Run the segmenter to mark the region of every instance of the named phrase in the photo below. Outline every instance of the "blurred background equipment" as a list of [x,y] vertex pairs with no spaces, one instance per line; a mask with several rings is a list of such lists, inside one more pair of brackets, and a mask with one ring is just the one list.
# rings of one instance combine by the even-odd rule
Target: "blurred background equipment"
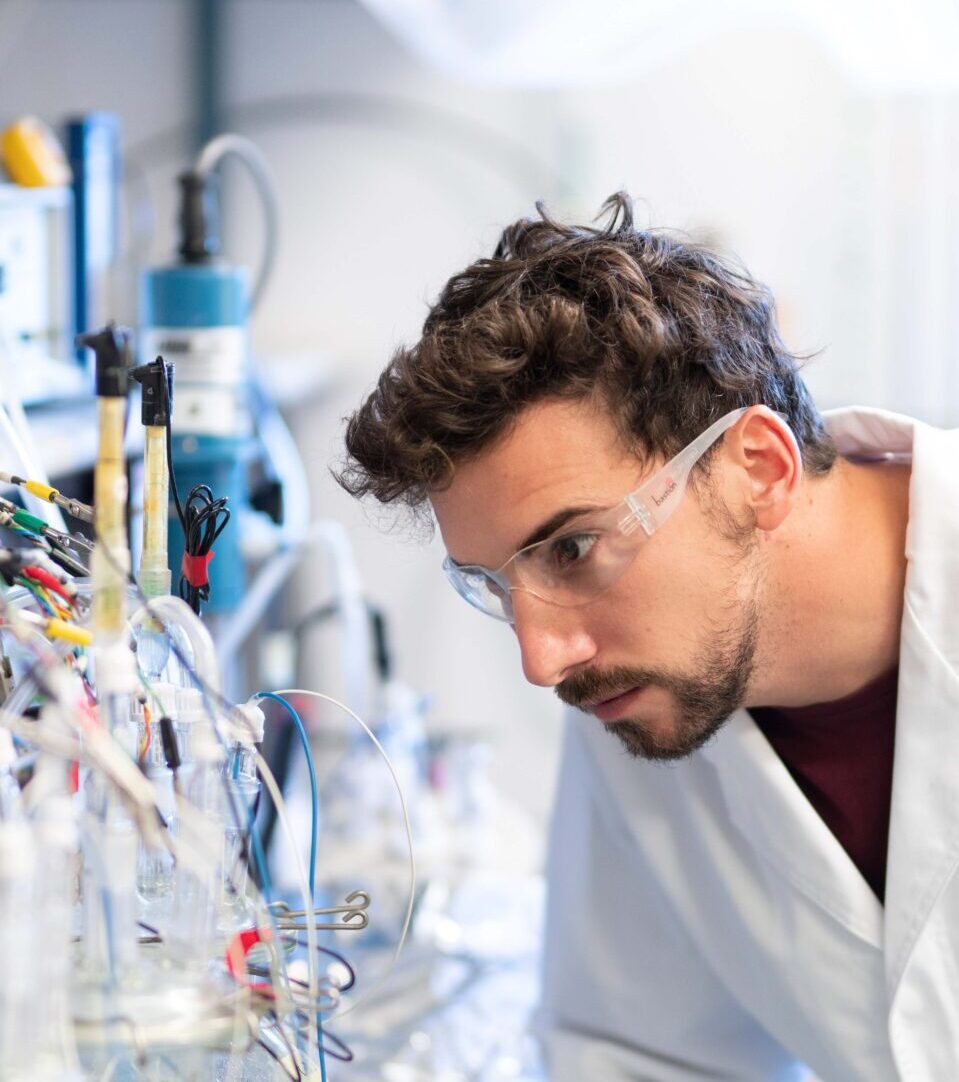
[[[177,517],[171,519],[171,551],[176,566],[182,559],[186,534],[186,553],[190,558],[211,557],[215,540],[219,551],[216,563],[185,574],[186,584],[181,593],[198,612],[201,597],[215,613],[235,609],[245,590],[245,573],[237,530],[222,533],[230,514],[250,504],[248,473],[254,449],[247,320],[267,283],[275,252],[277,224],[273,192],[263,157],[250,141],[228,134],[208,143],[193,168],[179,175],[180,195],[178,262],[146,271],[143,278],[141,308],[141,355],[144,361],[162,353],[179,367],[178,392],[173,414],[172,464],[184,493],[183,506],[177,502]],[[255,286],[249,291],[246,269],[219,259],[219,213],[215,171],[223,157],[233,153],[249,164],[262,192],[268,226],[267,246]]]

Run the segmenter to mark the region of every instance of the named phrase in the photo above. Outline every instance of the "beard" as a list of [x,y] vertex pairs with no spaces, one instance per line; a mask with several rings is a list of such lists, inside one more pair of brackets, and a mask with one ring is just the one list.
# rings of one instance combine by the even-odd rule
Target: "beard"
[[754,595],[741,603],[741,618],[737,627],[714,629],[700,662],[692,673],[682,675],[655,669],[620,667],[603,671],[591,670],[571,675],[554,688],[562,702],[588,712],[589,706],[632,690],[653,686],[667,691],[676,704],[675,723],[668,735],[658,735],[642,716],[604,723],[607,730],[618,738],[632,757],[656,761],[667,761],[685,758],[701,747],[720,729],[731,714],[743,704],[754,668],[759,626],[759,606]]

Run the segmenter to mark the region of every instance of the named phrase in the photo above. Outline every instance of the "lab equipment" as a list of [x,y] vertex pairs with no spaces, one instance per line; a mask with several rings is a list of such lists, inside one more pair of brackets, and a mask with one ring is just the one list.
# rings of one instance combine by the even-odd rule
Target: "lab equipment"
[[42,481],[26,479],[13,474],[0,471],[0,481],[21,487],[35,497],[56,505],[73,517],[87,523],[93,523],[93,508],[80,501],[63,495],[57,489]]
[[[200,587],[208,576],[211,612],[234,610],[244,597],[245,571],[237,530],[220,533],[224,506],[236,512],[249,505],[247,471],[254,452],[247,319],[265,284],[275,242],[275,208],[265,163],[253,144],[241,137],[226,135],[213,140],[202,151],[194,168],[181,175],[179,262],[146,271],[141,284],[141,355],[145,358],[162,355],[172,360],[178,368],[178,393],[172,420],[172,461],[182,493],[199,492],[191,519],[170,520],[170,554],[176,568],[185,550],[180,530],[197,530],[195,556],[206,558],[206,564],[196,572]],[[217,166],[227,154],[237,154],[250,166],[264,196],[268,225],[268,246],[265,262],[251,296],[245,269],[220,260],[216,176]],[[212,549],[205,545],[217,533],[216,560],[206,569]]]
[[[367,891],[355,890],[346,895],[343,905],[314,908],[310,915],[314,918],[318,916],[333,916],[341,919],[327,922],[314,921],[313,926],[317,931],[361,930],[369,926],[368,908],[371,900],[370,895]],[[307,911],[291,909],[287,903],[281,901],[271,905],[279,926],[285,930],[298,931],[306,930]]]
[[[9,501],[0,501],[0,528],[10,535],[10,547],[0,549],[0,845],[0,915],[16,914],[2,932],[9,959],[28,958],[18,987],[0,992],[0,1071],[4,1078],[85,1082],[104,1077],[211,1078],[257,1046],[302,1079],[325,1076],[327,1056],[347,1061],[352,1054],[326,1022],[356,1005],[344,999],[357,980],[349,959],[319,941],[328,930],[361,934],[371,926],[371,893],[355,888],[341,901],[317,907],[313,897],[314,853],[307,873],[305,836],[293,847],[296,893],[276,895],[260,841],[257,818],[261,783],[268,789],[283,831],[293,834],[283,794],[259,749],[266,720],[257,699],[237,706],[225,698],[213,639],[189,606],[166,591],[161,524],[165,507],[164,441],[148,438],[148,509],[139,581],[131,578],[123,433],[130,380],[130,335],[112,325],[81,340],[94,350],[100,435],[92,508],[18,473],[3,474],[9,483],[81,519],[93,517],[93,541],[53,527]],[[155,363],[136,374],[146,402],[143,420],[165,435],[170,393],[167,367]],[[311,743],[300,722],[305,754]]]
[[256,769],[256,746],[262,743],[265,733],[265,717],[261,709],[253,702],[235,708],[228,717],[230,746],[224,762],[224,784],[227,790],[227,800],[237,814],[226,817],[225,836],[225,883],[228,889],[227,900],[234,921],[238,926],[248,919],[246,896],[246,878],[248,867],[243,855],[248,851],[259,808],[261,786]]
[[167,439],[173,396],[173,368],[160,356],[149,363],[133,369],[130,375],[141,387],[141,418],[144,430],[143,543],[138,577],[141,590],[148,599],[170,593],[171,575],[169,566],[167,537],[170,476],[168,470],[168,454]]
[[[69,187],[24,188],[13,184],[0,184],[0,353],[4,358],[4,378],[0,393],[5,411],[10,413],[16,428],[16,438],[22,445],[31,438],[18,404],[88,393],[85,376],[77,362],[72,343],[74,274],[72,246],[73,202]],[[19,461],[6,461],[8,467],[36,476],[38,472],[23,458],[22,447],[13,448]]]

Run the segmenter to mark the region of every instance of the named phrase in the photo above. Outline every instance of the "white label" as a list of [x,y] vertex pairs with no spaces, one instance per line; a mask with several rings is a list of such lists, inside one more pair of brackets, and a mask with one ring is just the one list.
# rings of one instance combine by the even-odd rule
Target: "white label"
[[174,435],[201,435],[244,438],[252,432],[252,421],[244,392],[238,390],[212,386],[202,389],[195,386],[188,386],[175,391],[172,424]]
[[236,387],[245,383],[248,377],[247,342],[245,329],[235,326],[207,328],[186,328],[164,327],[143,328],[140,337],[140,354],[143,363],[148,363],[158,355],[175,364],[175,386],[190,383],[212,384],[223,387]]

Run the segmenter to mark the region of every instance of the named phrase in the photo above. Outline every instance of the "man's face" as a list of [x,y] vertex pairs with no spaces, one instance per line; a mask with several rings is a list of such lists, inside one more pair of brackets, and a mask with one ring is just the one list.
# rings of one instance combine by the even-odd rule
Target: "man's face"
[[[721,446],[713,459],[708,501],[691,485],[674,515],[641,545],[626,572],[601,596],[577,608],[556,606],[521,590],[512,591],[514,625],[526,678],[533,684],[552,687],[563,701],[593,713],[634,755],[652,759],[678,759],[700,747],[744,700],[757,646],[762,578],[761,555],[749,529],[735,529],[735,509],[724,507]],[[590,506],[602,511],[614,505],[662,465],[662,460],[641,462],[624,448],[609,417],[592,403],[547,401],[528,407],[508,433],[478,457],[457,467],[451,486],[431,499],[447,550],[456,562],[499,568],[539,526],[567,508]]]

